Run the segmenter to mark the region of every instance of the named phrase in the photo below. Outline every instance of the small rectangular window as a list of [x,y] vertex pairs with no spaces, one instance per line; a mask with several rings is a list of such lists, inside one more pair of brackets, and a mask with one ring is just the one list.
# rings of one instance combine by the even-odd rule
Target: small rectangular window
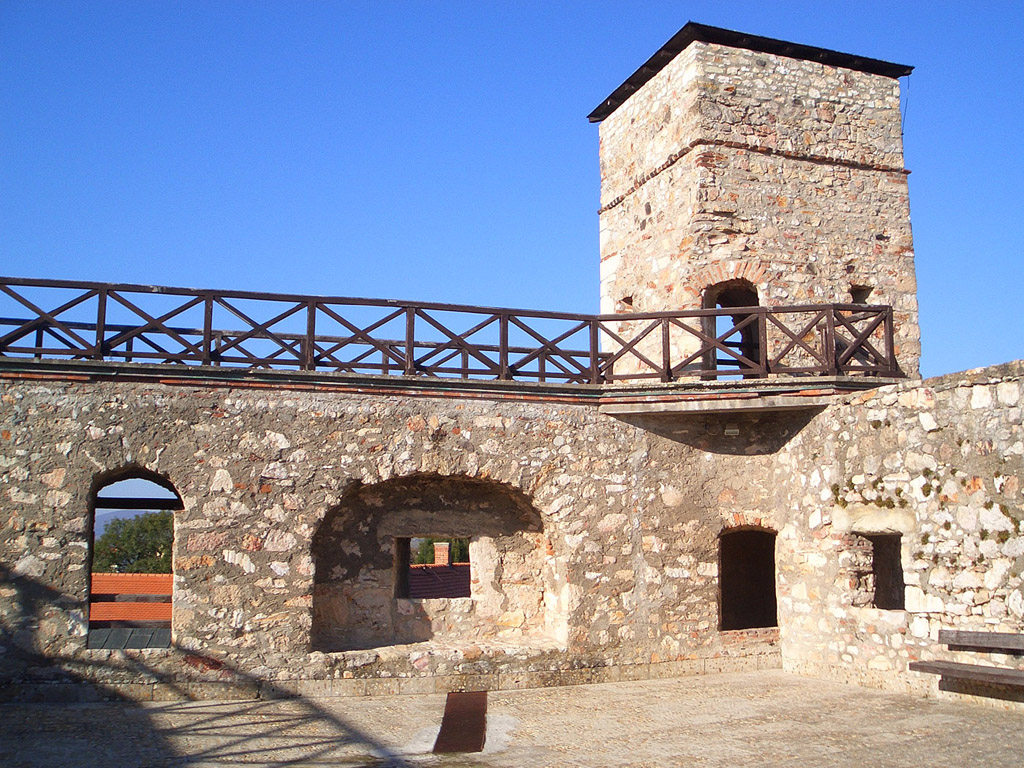
[[901,536],[897,534],[865,534],[865,538],[872,543],[872,571],[874,578],[874,593],[873,606],[880,609],[891,610],[905,610],[905,587],[901,556]]
[[433,537],[395,538],[395,597],[421,599],[460,597],[470,597],[471,569],[469,558],[469,538],[442,539]]

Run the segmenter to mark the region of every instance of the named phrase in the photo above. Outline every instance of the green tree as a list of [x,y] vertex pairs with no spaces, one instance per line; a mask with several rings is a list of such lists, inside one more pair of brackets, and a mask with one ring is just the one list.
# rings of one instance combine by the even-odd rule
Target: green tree
[[421,540],[412,561],[413,564],[432,564],[434,560],[434,554],[433,543],[438,542],[451,542],[449,561],[453,563],[469,563],[469,540],[465,538],[457,538],[453,539],[428,537]]
[[98,573],[109,572],[140,573],[172,573],[173,513],[169,511],[142,513],[132,518],[112,520],[106,527],[103,533],[95,543],[93,557],[93,571]]

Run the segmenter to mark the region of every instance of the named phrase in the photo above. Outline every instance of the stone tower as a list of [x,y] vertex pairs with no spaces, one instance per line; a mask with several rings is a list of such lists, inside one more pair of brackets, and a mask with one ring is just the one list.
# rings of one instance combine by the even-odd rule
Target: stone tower
[[663,311],[754,303],[764,306],[852,302],[890,305],[894,308],[896,357],[905,374],[917,377],[920,351],[914,263],[907,180],[902,148],[899,78],[910,73],[912,67],[689,23],[589,115],[592,122],[600,122],[601,208],[601,308],[603,313]]

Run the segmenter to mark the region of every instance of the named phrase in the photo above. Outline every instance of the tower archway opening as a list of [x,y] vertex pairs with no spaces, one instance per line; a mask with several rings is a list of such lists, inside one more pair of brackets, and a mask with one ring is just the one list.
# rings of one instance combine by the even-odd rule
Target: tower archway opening
[[[737,311],[705,317],[703,324],[704,334],[717,340],[721,347],[710,348],[704,353],[703,368],[707,371],[723,371],[720,375],[710,375],[709,378],[721,378],[730,374],[746,376],[752,375],[752,369],[759,367],[761,363],[761,351],[760,334],[756,313]],[[759,306],[757,290],[753,284],[743,279],[738,279],[710,286],[705,290],[702,305],[703,309],[738,309]]]

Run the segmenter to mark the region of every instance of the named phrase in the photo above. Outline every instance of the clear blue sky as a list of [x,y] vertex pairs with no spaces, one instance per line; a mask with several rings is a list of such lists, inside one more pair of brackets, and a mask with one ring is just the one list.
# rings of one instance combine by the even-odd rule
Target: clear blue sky
[[914,65],[905,130],[924,342],[925,375],[1024,358],[1021,125],[1024,120],[1024,2],[516,2],[203,2],[2,0],[0,9],[0,273],[8,275],[393,298],[592,312],[598,310],[598,131],[584,116],[688,20]]

